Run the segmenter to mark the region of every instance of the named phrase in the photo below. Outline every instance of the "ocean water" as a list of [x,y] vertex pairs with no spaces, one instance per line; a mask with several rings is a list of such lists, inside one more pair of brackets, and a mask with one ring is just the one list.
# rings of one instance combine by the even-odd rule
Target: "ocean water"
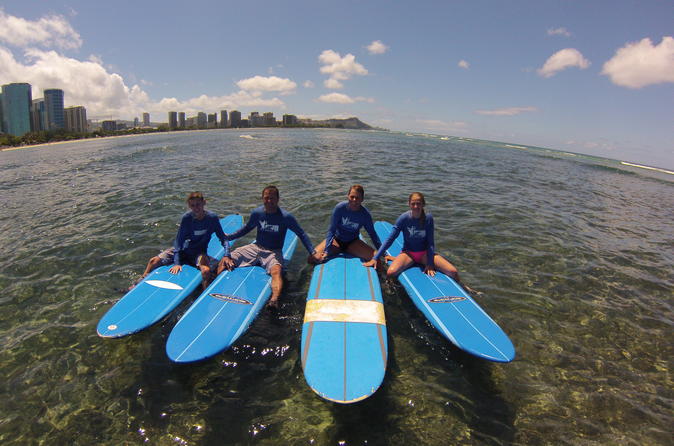
[[[296,129],[168,133],[79,142],[0,152],[0,244],[6,248],[0,262],[0,440],[3,445],[286,445],[614,445],[667,445],[674,434],[674,387],[672,377],[674,350],[674,176],[605,159],[493,142],[379,132]],[[168,334],[198,292],[160,323],[138,334],[115,340],[98,338],[95,324],[140,273],[148,258],[172,243],[187,191],[202,190],[208,199],[207,207],[221,215],[238,212],[245,216],[260,203],[261,188],[273,182],[281,189],[281,206],[294,214],[316,244],[324,237],[332,207],[344,198],[352,182],[365,185],[365,203],[376,219],[392,221],[407,208],[407,194],[421,190],[436,221],[436,247],[459,268],[464,282],[481,293],[474,297],[512,339],[518,356],[511,364],[494,364],[462,353],[434,331],[396,283],[382,283],[389,336],[389,362],[384,384],[369,400],[343,407],[320,399],[305,384],[298,353],[304,305],[312,270],[300,245],[291,263],[279,313],[265,311],[232,349],[198,364],[171,364],[164,351]]]

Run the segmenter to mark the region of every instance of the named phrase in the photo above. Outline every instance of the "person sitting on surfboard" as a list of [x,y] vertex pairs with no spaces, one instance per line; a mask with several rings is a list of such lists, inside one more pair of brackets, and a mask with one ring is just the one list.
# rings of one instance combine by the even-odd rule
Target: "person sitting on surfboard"
[[359,238],[360,228],[365,228],[376,248],[381,247],[381,242],[375,231],[371,214],[362,204],[364,197],[364,189],[360,184],[352,185],[347,195],[348,200],[338,203],[334,208],[326,237],[316,248],[317,255],[308,257],[308,263],[315,263],[316,258],[320,261],[326,260],[329,255],[345,252],[365,260],[371,259],[375,252],[375,250]]
[[432,215],[424,211],[425,199],[421,192],[413,192],[408,199],[410,210],[399,216],[389,236],[370,261],[363,265],[376,267],[378,259],[382,256],[395,240],[402,230],[404,241],[402,252],[394,258],[387,271],[387,277],[396,277],[405,270],[415,264],[420,264],[424,266],[424,272],[430,276],[434,276],[437,270],[451,277],[460,283],[458,272],[455,266],[435,252],[434,241],[434,223]]
[[252,266],[257,265],[263,267],[272,278],[271,286],[272,292],[269,302],[270,307],[277,307],[280,294],[283,286],[282,273],[284,263],[282,251],[286,233],[288,229],[292,230],[299,238],[309,253],[314,256],[316,252],[308,236],[298,223],[294,216],[278,206],[280,196],[277,186],[266,186],[262,193],[263,204],[252,211],[246,225],[234,233],[226,234],[228,240],[240,238],[257,227],[257,236],[255,242],[235,249],[230,255],[226,253],[218,265],[218,275],[226,269],[231,270],[236,267]]
[[211,269],[215,264],[215,260],[206,253],[212,234],[215,233],[225,249],[225,253],[229,253],[229,246],[217,215],[205,209],[206,200],[201,192],[195,191],[188,195],[186,201],[190,210],[183,215],[174,243],[173,247],[167,249],[150,259],[142,276],[141,280],[158,267],[173,264],[169,271],[173,274],[178,274],[185,264],[196,267],[201,271],[203,289],[207,287],[212,278]]

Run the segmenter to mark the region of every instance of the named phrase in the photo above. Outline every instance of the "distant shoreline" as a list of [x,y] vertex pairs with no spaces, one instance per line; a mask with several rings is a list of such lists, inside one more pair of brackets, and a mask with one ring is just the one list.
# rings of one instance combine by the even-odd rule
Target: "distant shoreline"
[[0,146],[0,152],[18,150],[28,148],[49,146],[76,142],[114,138],[138,136],[153,134],[189,133],[194,132],[200,132],[230,130],[246,131],[255,130],[262,130],[283,128],[296,129],[300,128],[305,129],[329,129],[352,130],[370,130],[387,131],[387,130],[369,126],[365,128],[335,127],[317,126],[295,126],[273,127],[239,127],[221,128],[199,129],[156,130],[143,132],[133,133],[115,134],[103,136],[96,136],[77,138],[33,144],[26,144],[15,146]]
[[75,139],[49,142],[36,144],[29,144],[17,146],[8,146],[0,147],[0,152],[20,150],[29,148],[44,147],[72,143],[76,143],[90,141],[97,141],[118,138],[123,138],[164,134],[186,133],[201,132],[209,132],[227,130],[243,130],[248,131],[253,130],[261,130],[268,129],[265,127],[257,127],[253,128],[225,128],[203,129],[196,129],[172,131],[161,131],[140,133],[113,135],[98,137],[79,138]]

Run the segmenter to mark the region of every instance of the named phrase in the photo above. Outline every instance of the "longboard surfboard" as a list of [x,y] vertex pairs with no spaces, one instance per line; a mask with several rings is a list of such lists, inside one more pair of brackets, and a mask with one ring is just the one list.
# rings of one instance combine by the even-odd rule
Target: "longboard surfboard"
[[[109,338],[118,338],[138,332],[152,325],[161,320],[194,291],[201,282],[201,274],[198,269],[188,265],[183,265],[182,271],[176,275],[169,272],[170,266],[163,266],[156,269],[147,276],[125,295],[102,317],[97,326],[99,336]],[[243,216],[231,214],[220,220],[224,233],[231,233],[239,229],[243,224]],[[224,255],[224,249],[215,234],[213,233],[206,252],[212,257],[218,260]]]
[[[400,274],[398,279],[417,308],[425,315],[428,320],[442,335],[459,348],[473,355],[495,362],[511,362],[515,356],[515,350],[511,341],[499,326],[456,281],[440,272],[433,277],[429,276],[417,265]],[[374,226],[377,234],[383,242],[388,238],[393,229],[389,222],[376,221]],[[403,246],[403,234],[401,232],[386,253],[395,257],[400,254]]]
[[387,364],[387,332],[380,284],[375,270],[364,266],[360,259],[341,254],[314,268],[307,299],[301,339],[301,360],[305,378],[310,388],[324,399],[345,404],[360,401],[372,395],[380,386],[384,378]]
[[[229,348],[248,328],[265,305],[271,295],[271,276],[260,266],[238,268],[221,273],[197,299],[174,327],[167,340],[166,349],[167,355],[172,361],[182,363],[203,360]],[[284,239],[283,255],[286,262],[290,260],[295,250],[298,240],[294,232],[288,230]]]

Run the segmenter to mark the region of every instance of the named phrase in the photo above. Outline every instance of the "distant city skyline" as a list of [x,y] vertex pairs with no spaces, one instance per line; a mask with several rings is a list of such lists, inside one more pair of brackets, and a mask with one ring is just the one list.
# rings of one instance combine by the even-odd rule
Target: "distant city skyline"
[[234,3],[205,0],[197,8],[176,2],[123,2],[94,4],[80,0],[62,4],[25,0],[0,7],[0,84],[25,81],[35,89],[58,88],[67,92],[64,105],[83,105],[94,120],[142,118],[142,112],[164,117],[171,111],[218,113],[222,110],[255,110],[281,115],[291,112],[305,118],[322,119],[355,116],[372,125],[396,130],[493,140],[595,155],[674,169],[674,33],[672,29],[674,2],[625,0],[584,2],[525,0],[515,2],[473,1],[365,2],[317,3],[299,0],[290,7],[282,3]]
[[54,88],[44,89],[41,98],[33,98],[33,86],[26,82],[3,84],[0,89],[0,132],[19,137],[31,132],[63,130],[83,133],[88,131],[88,124],[85,107],[79,106],[64,107],[64,100],[65,94],[63,90]]

